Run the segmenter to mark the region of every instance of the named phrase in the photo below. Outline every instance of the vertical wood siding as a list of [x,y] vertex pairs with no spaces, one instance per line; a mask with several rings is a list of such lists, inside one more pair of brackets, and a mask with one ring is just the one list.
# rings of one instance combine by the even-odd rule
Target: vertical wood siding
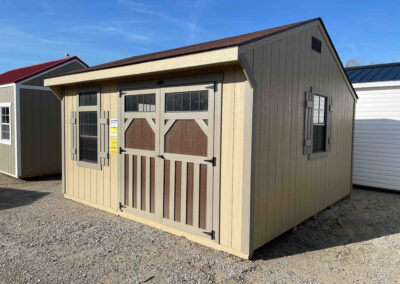
[[21,176],[29,176],[48,173],[55,173],[61,171],[61,117],[60,112],[61,108],[59,99],[50,91],[35,90],[29,89],[24,89],[20,87],[20,122],[21,144]]
[[[350,193],[351,187],[352,122],[354,100],[337,64],[324,39],[319,27],[315,26],[306,30],[280,38],[246,52],[245,56],[252,67],[253,75],[257,83],[254,96],[254,127],[255,135],[252,179],[254,186],[254,223],[252,244],[254,249],[262,245],[320,211]],[[310,161],[303,153],[304,125],[304,107],[305,93],[312,86],[329,91],[333,98],[334,107],[333,118],[333,145],[328,157]],[[322,54],[311,50],[311,39],[313,35],[323,41]]]
[[241,251],[241,245],[242,199],[243,155],[244,123],[245,77],[241,67],[237,66],[234,68],[225,71],[222,96],[222,125],[221,148],[221,206],[220,210],[221,214],[220,231],[220,244]]
[[3,144],[0,143],[0,171],[5,172],[12,175],[15,175],[15,134],[15,126],[14,113],[15,109],[14,96],[14,86],[0,88],[0,103],[11,103],[10,115],[11,139],[11,145]]
[[[77,166],[76,162],[71,160],[69,153],[70,145],[71,141],[70,136],[70,113],[77,110],[77,98],[74,87],[66,88],[65,95],[65,147],[66,151],[65,158],[66,168],[65,166],[66,194],[82,200],[84,200],[107,208],[118,209],[118,200],[118,166],[116,154],[110,154],[110,166],[103,166],[102,170],[91,169]],[[118,92],[116,86],[112,85],[106,85],[101,87],[101,110],[110,112],[110,118],[117,118],[117,108]]]
[[[224,69],[224,81],[222,85],[222,101],[221,160],[221,197],[220,220],[220,244],[226,247],[241,251],[242,197],[243,149],[245,83],[245,77],[240,66],[232,66]],[[66,194],[78,199],[84,200],[108,208],[117,209],[118,197],[118,155],[110,153],[110,167],[104,166],[102,170],[89,169],[77,166],[76,162],[71,160],[69,153],[71,139],[69,119],[71,111],[77,111],[77,99],[74,86],[65,89],[65,146],[66,152],[65,159]],[[117,118],[118,90],[115,84],[103,84],[101,88],[101,111],[110,111],[110,118]],[[169,188],[169,180],[170,162],[166,161],[164,169],[166,173],[164,199],[165,206],[163,216],[167,218],[171,217],[169,205],[170,190],[176,190]],[[205,227],[205,215],[204,204],[199,204],[199,225]],[[206,171],[202,166],[200,173],[200,195],[206,197],[202,183],[205,177]],[[182,217],[180,212],[172,212],[178,220]],[[188,221],[193,220],[193,216],[189,215]],[[136,167],[136,159],[132,166]],[[133,200],[135,207],[137,200]],[[181,166],[176,163],[176,167]],[[177,199],[180,194],[176,194]]]

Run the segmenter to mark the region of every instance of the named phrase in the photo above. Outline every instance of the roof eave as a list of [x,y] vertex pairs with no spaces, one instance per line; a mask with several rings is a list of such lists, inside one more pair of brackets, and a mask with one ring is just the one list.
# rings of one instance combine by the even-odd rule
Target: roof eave
[[400,87],[400,81],[398,80],[394,80],[392,81],[379,81],[369,82],[353,83],[353,88],[357,90],[357,89],[376,88],[385,88],[396,87]]
[[56,77],[46,78],[44,82],[44,86],[57,86],[94,81],[116,79],[124,77],[144,75],[155,73],[202,67],[213,65],[220,65],[238,62],[238,46],[231,46],[233,47],[224,48],[208,51],[185,55],[168,58],[146,62],[110,68],[60,76]]

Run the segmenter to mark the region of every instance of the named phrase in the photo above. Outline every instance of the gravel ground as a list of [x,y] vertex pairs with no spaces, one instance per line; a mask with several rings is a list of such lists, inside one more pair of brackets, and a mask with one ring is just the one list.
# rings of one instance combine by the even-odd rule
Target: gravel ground
[[0,283],[51,283],[112,283],[219,282],[227,283],[246,282],[256,283],[263,282],[281,283],[286,282],[328,283],[359,282],[389,283],[400,282],[400,194],[394,193],[355,189],[350,199],[346,199],[298,226],[297,230],[286,233],[255,252],[255,258],[251,261],[243,260],[225,253],[216,251],[141,224],[62,198],[60,177],[22,181],[0,174]]

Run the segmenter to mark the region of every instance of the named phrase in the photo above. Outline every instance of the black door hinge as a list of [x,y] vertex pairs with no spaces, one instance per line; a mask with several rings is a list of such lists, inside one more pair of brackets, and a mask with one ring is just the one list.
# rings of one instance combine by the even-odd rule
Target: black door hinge
[[127,151],[121,148],[123,147],[119,147],[119,154],[124,153],[122,152],[126,152]]
[[202,232],[205,234],[210,236],[213,241],[215,238],[215,232],[216,231],[212,230],[209,232]]
[[119,203],[119,209],[121,212],[123,208],[126,208],[125,204],[124,206],[120,201]]
[[204,160],[204,161],[212,164],[214,168],[216,165],[216,157],[211,158],[213,159]]
[[166,158],[162,155],[157,155],[158,158],[164,159]]

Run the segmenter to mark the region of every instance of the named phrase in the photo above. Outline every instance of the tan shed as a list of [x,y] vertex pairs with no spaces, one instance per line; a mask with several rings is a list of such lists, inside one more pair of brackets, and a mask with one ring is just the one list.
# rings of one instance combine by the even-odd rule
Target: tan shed
[[133,57],[46,79],[44,83],[62,98],[63,142],[63,187],[66,198],[126,217],[187,238],[196,242],[246,258],[251,257],[254,250],[349,194],[351,189],[353,115],[356,96],[320,18],[294,24],[157,53]]

